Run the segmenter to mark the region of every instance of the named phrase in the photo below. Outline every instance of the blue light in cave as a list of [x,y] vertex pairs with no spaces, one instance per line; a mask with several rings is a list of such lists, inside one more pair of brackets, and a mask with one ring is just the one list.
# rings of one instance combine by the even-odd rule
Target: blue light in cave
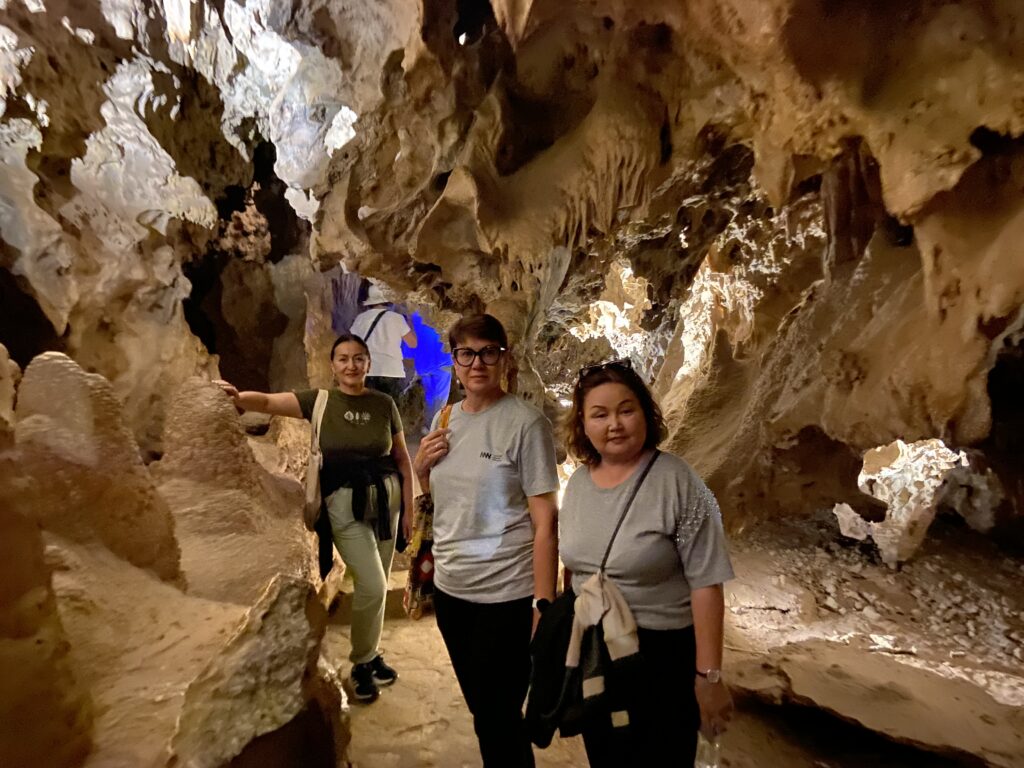
[[416,348],[411,348],[403,342],[402,346],[403,356],[413,360],[416,372],[421,380],[425,394],[427,413],[431,415],[441,408],[447,401],[451,385],[452,369],[452,359],[449,353],[445,351],[444,344],[438,332],[426,323],[418,313],[414,313],[410,316],[418,343]]

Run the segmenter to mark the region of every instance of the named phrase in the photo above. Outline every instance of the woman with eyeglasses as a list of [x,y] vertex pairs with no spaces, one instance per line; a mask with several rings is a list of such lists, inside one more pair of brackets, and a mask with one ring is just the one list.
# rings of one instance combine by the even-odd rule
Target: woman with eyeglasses
[[540,603],[554,598],[557,569],[557,474],[552,429],[546,417],[537,409],[504,390],[502,383],[509,363],[507,334],[500,322],[489,314],[462,318],[448,334],[457,376],[466,398],[452,408],[448,429],[435,429],[423,439],[413,464],[424,490],[433,497],[434,604],[437,622],[462,691],[471,712],[485,768],[534,766],[534,760],[522,713],[530,675],[530,642]]
[[[367,346],[360,336],[345,333],[333,343],[330,360],[337,387],[330,389],[321,422],[320,441],[323,461],[320,481],[334,544],[354,578],[351,627],[351,684],[355,699],[368,704],[379,696],[379,687],[394,683],[399,674],[385,662],[379,648],[383,624],[389,571],[392,563],[397,525],[404,524],[407,536],[411,520],[413,476],[401,419],[395,402],[387,395],[365,387],[371,359]],[[311,420],[319,390],[314,389],[272,394],[239,390],[224,380],[217,382],[240,409]],[[410,511],[399,522],[401,509]]]
[[560,518],[560,553],[576,593],[598,569],[631,492],[650,461],[654,461],[628,509],[609,552],[605,572],[624,597],[638,627],[640,671],[620,689],[633,692],[627,706],[628,724],[613,723],[607,714],[585,717],[583,737],[591,768],[628,765],[694,765],[698,728],[711,738],[723,731],[733,709],[730,695],[722,679],[723,615],[723,583],[733,577],[719,509],[710,491],[683,458],[654,452],[666,435],[662,414],[647,386],[626,359],[581,369],[565,427],[569,453],[582,464],[571,478],[564,493]]

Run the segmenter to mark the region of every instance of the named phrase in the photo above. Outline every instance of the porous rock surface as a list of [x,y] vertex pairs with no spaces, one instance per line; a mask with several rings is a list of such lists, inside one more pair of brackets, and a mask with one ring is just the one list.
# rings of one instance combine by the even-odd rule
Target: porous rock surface
[[[28,366],[16,393],[14,444],[0,449],[0,543],[3,577],[0,592],[0,707],[4,713],[0,736],[0,760],[3,764],[71,766],[202,765],[345,765],[348,736],[344,697],[334,671],[324,665],[319,652],[326,616],[314,583],[294,574],[241,569],[253,600],[242,601],[240,579],[233,581],[234,594],[216,601],[186,590],[189,546],[178,547],[183,530],[143,462],[109,383],[98,374],[88,374],[61,353],[44,353]],[[230,424],[237,435],[210,440],[222,451],[249,449],[235,422]],[[220,505],[221,522],[250,536],[250,545],[273,552],[272,547],[252,541],[245,511],[226,521]],[[198,479],[231,485],[231,474],[192,464]],[[235,693],[249,689],[244,718],[230,708],[241,704]],[[250,456],[249,478],[259,482],[264,472]],[[213,388],[222,405],[235,415],[220,390]],[[245,463],[237,462],[235,477],[247,471]]]
[[231,401],[216,385],[195,377],[184,382],[168,408],[163,441],[165,453],[154,469],[160,493],[172,509],[190,594],[248,605],[262,594],[268,582],[279,573],[315,579],[314,545],[302,522],[303,489],[295,479],[285,474],[271,474],[258,463]]
[[100,544],[137,567],[148,569],[162,579],[182,584],[179,547],[169,506],[157,489],[122,414],[121,406],[105,378],[84,372],[78,364],[59,352],[41,354],[27,367],[18,390],[15,428],[16,448],[0,459],[0,493],[6,506],[20,511],[46,529],[84,544]]
[[47,764],[59,768],[80,765],[92,745],[92,700],[75,676],[66,633],[58,613],[50,572],[44,560],[42,534],[37,524],[13,509],[6,508],[0,519],[0,692],[0,763],[14,766]]

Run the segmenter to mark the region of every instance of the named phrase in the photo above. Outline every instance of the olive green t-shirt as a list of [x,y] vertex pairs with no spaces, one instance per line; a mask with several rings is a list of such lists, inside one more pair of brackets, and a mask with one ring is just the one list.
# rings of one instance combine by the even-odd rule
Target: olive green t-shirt
[[[331,388],[321,424],[320,444],[324,457],[324,469],[336,462],[371,459],[389,456],[393,445],[393,436],[403,431],[401,418],[395,403],[388,395],[369,389],[359,396],[348,395],[335,388]],[[294,391],[303,415],[307,420],[311,420],[318,389]]]

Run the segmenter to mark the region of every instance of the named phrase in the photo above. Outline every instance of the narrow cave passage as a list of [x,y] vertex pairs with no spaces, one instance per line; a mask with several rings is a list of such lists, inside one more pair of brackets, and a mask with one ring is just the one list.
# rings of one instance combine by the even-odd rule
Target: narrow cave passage
[[[403,316],[417,338],[416,346],[412,347],[403,340],[400,345],[401,354],[406,373],[397,402],[403,418],[407,440],[413,449],[428,430],[434,416],[448,401],[453,383],[452,362],[445,329],[435,329],[422,314],[411,306],[400,303],[396,304],[365,305],[371,283],[354,272],[333,277],[330,291],[333,298],[331,321],[334,332],[338,334],[351,331],[353,323],[362,312],[373,312],[387,307]],[[371,350],[377,341],[371,338]]]
[[1024,338],[1006,340],[988,377],[988,393],[991,401],[992,427],[988,439],[979,446],[996,471],[1006,492],[1004,507],[997,516],[997,538],[1005,547],[1024,557],[1024,396]]
[[37,355],[46,351],[64,351],[64,342],[31,294],[25,291],[19,279],[8,270],[0,268],[0,343],[6,347],[11,358],[23,369]]

